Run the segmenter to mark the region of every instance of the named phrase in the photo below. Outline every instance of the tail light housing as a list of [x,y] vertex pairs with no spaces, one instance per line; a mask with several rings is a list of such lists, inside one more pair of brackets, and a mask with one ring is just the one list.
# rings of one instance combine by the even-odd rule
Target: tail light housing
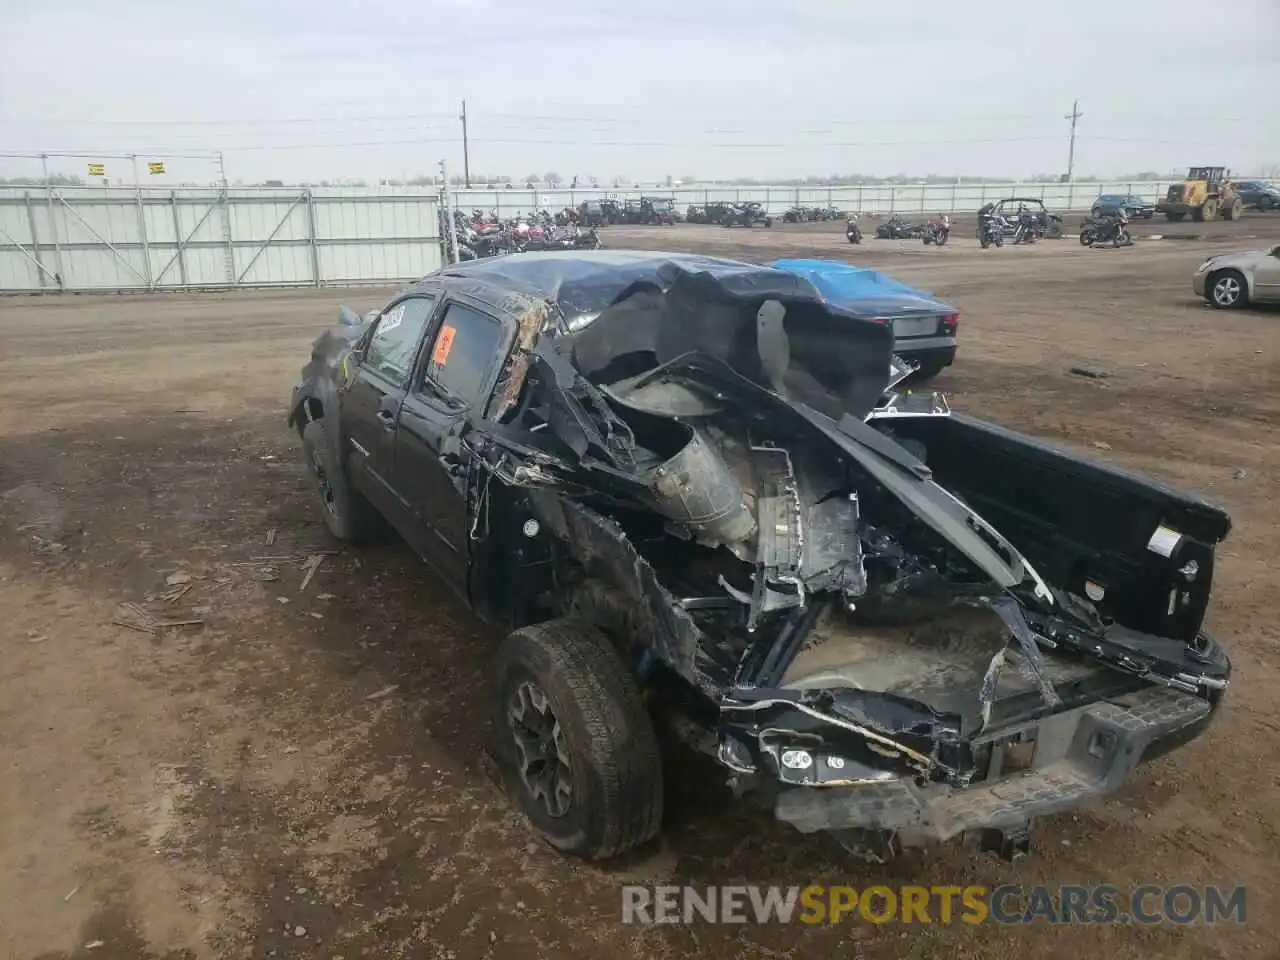
[[960,315],[956,313],[944,315],[941,320],[941,330],[944,335],[954,335],[957,331],[960,320]]

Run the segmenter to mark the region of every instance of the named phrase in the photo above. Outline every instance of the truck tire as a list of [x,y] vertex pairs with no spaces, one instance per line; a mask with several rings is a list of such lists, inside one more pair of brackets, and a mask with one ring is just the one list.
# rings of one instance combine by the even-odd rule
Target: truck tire
[[348,542],[363,542],[379,539],[386,533],[386,524],[366,498],[351,486],[343,465],[338,459],[327,429],[322,421],[317,420],[307,424],[302,431],[304,461],[317,487],[325,523],[336,538]]
[[1239,220],[1242,213],[1243,207],[1242,201],[1237,197],[1229,203],[1222,207],[1222,215],[1225,220],[1230,221]]
[[495,752],[507,790],[536,831],[550,844],[569,854],[597,860],[614,857],[653,838],[660,830],[663,801],[662,770],[656,735],[635,680],[610,641],[598,629],[582,620],[563,618],[515,630],[501,644],[496,661]]

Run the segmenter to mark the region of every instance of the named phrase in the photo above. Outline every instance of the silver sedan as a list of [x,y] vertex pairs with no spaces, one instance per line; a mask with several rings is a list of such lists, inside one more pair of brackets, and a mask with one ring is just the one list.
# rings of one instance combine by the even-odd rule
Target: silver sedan
[[1241,307],[1253,302],[1280,302],[1280,244],[1267,249],[1212,257],[1198,267],[1193,277],[1193,290],[1197,295],[1205,298],[1211,306],[1222,309]]

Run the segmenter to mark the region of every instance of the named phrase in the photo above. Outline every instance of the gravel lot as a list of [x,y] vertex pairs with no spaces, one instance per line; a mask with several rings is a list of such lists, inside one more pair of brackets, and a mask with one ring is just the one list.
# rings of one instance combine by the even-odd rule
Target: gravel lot
[[[535,841],[496,787],[485,759],[487,661],[494,641],[400,544],[328,555],[305,591],[296,559],[337,547],[328,538],[284,420],[288,394],[312,340],[344,300],[361,309],[379,305],[387,290],[0,299],[0,700],[0,952],[13,957],[260,957],[731,958],[1223,958],[1274,957],[1280,922],[1273,877],[1280,858],[1280,668],[1276,600],[1280,593],[1280,312],[1215,313],[1191,297],[1190,272],[1208,253],[1280,241],[1280,218],[1250,217],[1236,224],[1206,224],[1188,241],[1145,241],[1125,250],[1085,250],[1071,240],[981,252],[963,222],[946,249],[878,240],[850,248],[840,223],[750,230],[690,226],[606,229],[609,246],[682,249],[759,259],[811,254],[882,267],[957,304],[962,312],[960,359],[936,382],[956,407],[1200,492],[1228,506],[1236,527],[1220,551],[1209,627],[1231,649],[1237,672],[1221,717],[1202,740],[1151,765],[1118,796],[1038,825],[1032,858],[1012,865],[944,848],[882,868],[846,861],[829,841],[806,839],[739,805],[730,805],[716,768],[673,754],[669,809],[662,839],[618,866],[567,861]],[[1247,925],[1155,929],[897,925],[625,927],[618,923],[622,882],[807,884],[1210,883],[1249,885]],[[117,624],[122,602],[201,622],[148,633]],[[1105,381],[1070,375],[1077,363],[1108,369]]]

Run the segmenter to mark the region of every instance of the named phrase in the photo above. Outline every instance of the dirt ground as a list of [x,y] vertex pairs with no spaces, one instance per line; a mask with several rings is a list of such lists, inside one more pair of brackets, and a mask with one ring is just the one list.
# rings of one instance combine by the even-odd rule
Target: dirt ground
[[[497,788],[485,759],[487,665],[495,642],[402,545],[341,551],[328,537],[284,419],[286,400],[312,340],[344,301],[362,309],[380,304],[387,290],[0,299],[0,953],[8,957],[639,958],[1072,958],[1107,955],[1111,960],[1274,957],[1280,922],[1273,881],[1280,854],[1280,635],[1275,616],[1280,587],[1280,312],[1213,312],[1190,295],[1190,272],[1210,252],[1280,240],[1280,218],[1203,227],[1207,240],[1141,242],[1122,251],[1081,249],[1073,240],[981,252],[965,230],[942,251],[911,242],[845,244],[840,223],[753,231],[687,226],[606,230],[608,245],[697,250],[754,259],[813,254],[878,266],[955,302],[962,312],[960,359],[937,381],[956,407],[1202,493],[1230,508],[1236,528],[1220,550],[1209,628],[1229,646],[1237,669],[1221,716],[1202,739],[1150,765],[1117,796],[1037,825],[1031,858],[1013,865],[944,848],[882,867],[847,861],[829,840],[806,838],[729,799],[716,767],[673,756],[663,838],[620,864],[597,866],[564,859],[534,839]],[[1247,925],[998,929],[994,926],[621,926],[619,886],[626,882],[808,884],[1189,883],[1249,886]],[[144,632],[129,626],[123,602],[190,624]],[[305,590],[300,559],[331,549]],[[1106,368],[1102,381],[1069,374],[1076,363]]]

